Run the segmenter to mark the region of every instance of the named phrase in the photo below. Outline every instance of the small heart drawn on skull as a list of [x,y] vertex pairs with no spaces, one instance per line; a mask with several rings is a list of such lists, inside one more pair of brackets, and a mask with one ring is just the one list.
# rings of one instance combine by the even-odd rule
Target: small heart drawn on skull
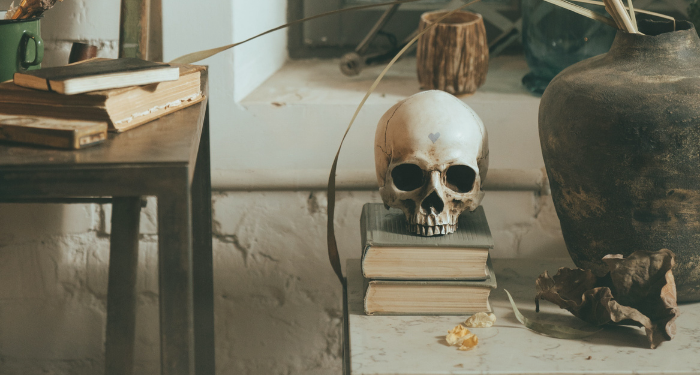
[[438,132],[436,133],[432,133],[428,135],[429,139],[434,143],[439,139],[440,135],[440,133]]

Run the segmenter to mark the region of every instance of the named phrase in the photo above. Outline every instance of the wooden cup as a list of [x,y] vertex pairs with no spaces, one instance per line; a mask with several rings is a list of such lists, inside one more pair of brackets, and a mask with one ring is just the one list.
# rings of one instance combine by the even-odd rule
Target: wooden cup
[[[418,78],[422,89],[439,89],[455,95],[468,94],[472,93],[485,83],[489,57],[486,33],[482,16],[478,14],[464,11],[458,11],[441,21],[434,27],[421,36],[417,43],[417,66]],[[437,19],[444,15],[447,11],[426,12],[421,16],[420,25],[420,32],[428,26],[434,24]]]

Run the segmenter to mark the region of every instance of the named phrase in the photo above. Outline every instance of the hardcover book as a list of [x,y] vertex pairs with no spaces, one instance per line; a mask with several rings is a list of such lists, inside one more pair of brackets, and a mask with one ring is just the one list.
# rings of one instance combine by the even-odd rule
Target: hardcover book
[[178,67],[180,79],[141,86],[136,86],[71,95],[64,95],[53,92],[34,90],[19,86],[11,82],[0,83],[0,114],[37,116],[68,119],[107,122],[111,130],[122,132],[199,102],[204,99],[201,89],[201,73],[206,67],[193,65],[183,65]]
[[493,241],[483,208],[479,207],[473,212],[466,211],[459,216],[456,232],[448,235],[425,237],[409,233],[404,213],[400,210],[391,208],[387,210],[382,203],[368,203],[363,206],[361,218],[362,270],[365,278],[376,279],[465,280],[483,280],[487,278],[489,271],[486,263],[489,252],[493,247]]
[[152,62],[134,58],[122,58],[118,59],[97,59],[64,66],[53,67],[14,73],[14,83],[20,86],[47,91],[52,91],[66,95],[70,95],[92,91],[112,89],[138,85],[142,85],[166,81],[173,81],[179,79],[179,67],[163,63]]
[[[489,300],[490,291],[497,286],[495,275],[489,258],[486,263],[490,271],[486,279],[478,281],[425,281],[403,280],[365,280],[364,310],[367,315],[463,315],[486,311],[491,311]],[[348,268],[348,276],[352,272],[357,272],[357,277],[361,277],[360,270],[352,271]]]
[[12,116],[0,115],[0,140],[14,142],[48,146],[67,149],[80,149],[98,144],[107,139],[107,122],[66,120],[31,116]]

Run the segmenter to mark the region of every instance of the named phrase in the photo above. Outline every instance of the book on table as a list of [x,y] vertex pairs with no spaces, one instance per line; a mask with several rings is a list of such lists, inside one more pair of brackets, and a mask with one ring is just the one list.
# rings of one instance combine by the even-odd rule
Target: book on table
[[54,92],[35,90],[16,85],[11,81],[0,83],[0,114],[37,116],[66,119],[107,122],[111,130],[121,132],[135,127],[204,100],[201,87],[201,72],[207,67],[192,65],[182,65],[178,67],[179,79],[172,81],[168,81],[139,86],[135,86],[90,92],[73,95],[65,95]]
[[66,95],[70,95],[92,91],[104,90],[169,81],[177,80],[180,76],[178,67],[163,63],[152,62],[134,58],[122,58],[118,59],[94,59],[64,66],[53,67],[15,73],[13,80],[16,85],[46,91],[52,91]]
[[24,116],[0,115],[0,140],[12,142],[32,144],[68,149],[80,149],[98,144],[107,139],[107,123],[98,121],[82,121],[58,119],[34,116]]
[[459,216],[456,232],[448,235],[425,237],[409,233],[405,216],[401,210],[391,208],[387,210],[382,203],[368,203],[363,206],[361,217],[362,265],[363,276],[370,279],[415,280],[486,280],[489,276],[489,270],[486,265],[489,252],[493,247],[493,241],[483,208],[479,207],[473,212],[466,211]]
[[[489,300],[490,293],[497,285],[495,275],[489,258],[486,265],[489,269],[488,276],[485,280],[467,280],[457,281],[435,280],[372,280],[364,279],[364,309],[366,315],[465,315],[480,312],[491,311]],[[354,270],[348,269],[348,277],[363,277],[360,268]]]

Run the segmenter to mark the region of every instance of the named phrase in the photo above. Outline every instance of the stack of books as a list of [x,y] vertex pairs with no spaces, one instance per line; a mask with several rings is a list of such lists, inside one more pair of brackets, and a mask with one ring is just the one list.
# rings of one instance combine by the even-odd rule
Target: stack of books
[[489,294],[496,286],[496,277],[492,268],[489,254],[494,245],[483,208],[479,207],[473,212],[464,212],[459,218],[456,232],[450,235],[423,237],[409,233],[405,213],[396,209],[386,209],[383,204],[367,203],[363,208],[361,219],[362,252],[361,269],[365,284],[364,310],[367,315],[463,315],[490,310]]
[[98,58],[70,65],[16,73],[13,80],[0,83],[0,140],[72,149],[79,149],[97,144],[107,139],[107,131],[123,132],[168,114],[199,102],[204,99],[201,86],[201,73],[206,67],[190,65],[177,66],[131,58],[113,59]]

